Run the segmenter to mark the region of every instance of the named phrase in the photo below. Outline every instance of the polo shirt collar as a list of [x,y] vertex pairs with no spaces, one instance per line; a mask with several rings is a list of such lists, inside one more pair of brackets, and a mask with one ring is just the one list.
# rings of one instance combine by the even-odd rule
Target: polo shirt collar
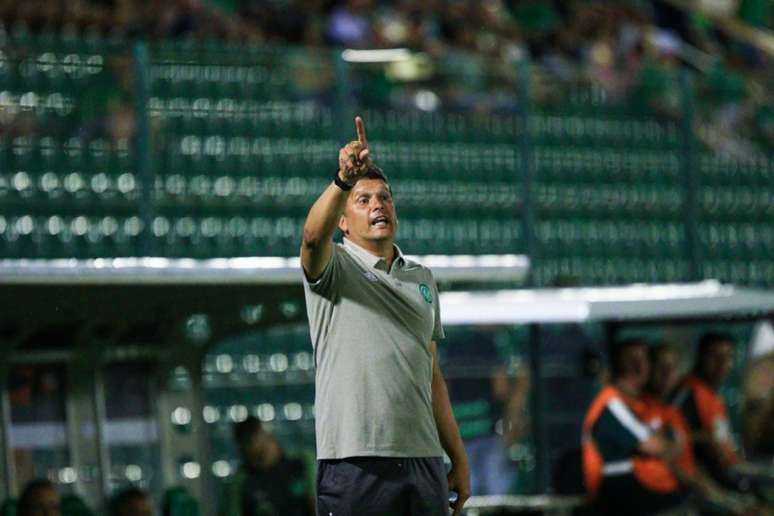
[[[386,260],[382,257],[371,254],[370,252],[354,243],[345,237],[343,239],[343,244],[347,249],[355,254],[359,257],[371,267],[377,268],[378,264],[383,263],[386,270]],[[393,264],[405,265],[405,258],[400,248],[396,244],[392,244],[395,250],[395,258]]]

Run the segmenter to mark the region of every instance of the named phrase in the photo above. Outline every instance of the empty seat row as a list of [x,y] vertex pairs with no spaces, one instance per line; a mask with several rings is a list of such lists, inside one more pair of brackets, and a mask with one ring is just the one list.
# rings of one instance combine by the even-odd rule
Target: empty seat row
[[589,285],[605,285],[626,284],[635,282],[652,283],[660,283],[685,281],[689,274],[689,265],[687,261],[678,258],[670,259],[641,259],[629,257],[614,258],[606,257],[589,258],[577,256],[565,256],[567,257],[543,259],[535,261],[531,273],[535,286],[553,286],[558,277],[567,277],[576,278],[584,284]]
[[538,221],[535,230],[535,236],[548,253],[555,252],[566,254],[576,252],[583,255],[582,249],[596,249],[597,255],[614,254],[615,249],[628,247],[645,249],[652,248],[652,252],[660,253],[666,256],[674,256],[682,252],[685,239],[684,225],[679,221],[625,220],[614,218],[603,219],[597,218],[585,218],[583,219],[559,219],[552,221]]
[[617,184],[577,184],[556,183],[536,185],[533,192],[535,207],[542,213],[556,213],[560,215],[571,212],[584,214],[607,213],[613,216],[626,217],[632,214],[639,218],[648,217],[653,215],[671,217],[679,215],[683,205],[682,191],[678,187]]
[[698,201],[704,220],[731,219],[770,221],[774,216],[774,186],[767,188],[756,187],[752,185],[736,183],[734,186],[714,187],[705,186],[699,190]]
[[529,135],[538,142],[554,142],[564,145],[583,142],[604,142],[625,147],[632,146],[639,148],[676,148],[682,141],[679,129],[675,124],[665,124],[654,118],[608,117],[591,114],[584,116],[573,116],[563,111],[554,113],[543,113],[531,115],[529,121]]

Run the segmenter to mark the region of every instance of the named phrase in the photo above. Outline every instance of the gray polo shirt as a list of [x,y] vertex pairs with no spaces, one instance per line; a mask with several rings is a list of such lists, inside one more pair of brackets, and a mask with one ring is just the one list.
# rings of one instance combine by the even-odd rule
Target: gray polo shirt
[[444,337],[440,319],[437,287],[429,269],[405,258],[396,246],[396,256],[389,271],[386,261],[369,253],[345,238],[343,244],[335,244],[331,260],[319,279],[313,283],[304,280],[305,294],[316,367],[316,391],[315,402],[317,459],[334,459],[357,456],[408,457],[435,457],[443,455],[432,411],[432,358],[430,342]]

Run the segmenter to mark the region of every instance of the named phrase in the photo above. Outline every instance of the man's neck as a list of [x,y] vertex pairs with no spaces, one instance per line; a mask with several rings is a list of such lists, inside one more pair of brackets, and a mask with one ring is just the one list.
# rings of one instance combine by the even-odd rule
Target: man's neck
[[624,377],[625,378],[619,378],[615,383],[616,387],[622,392],[629,397],[636,398],[640,396],[642,392],[642,388],[638,384],[638,382]]
[[703,382],[713,390],[718,391],[722,382],[717,382],[712,380],[711,378],[706,375],[699,372],[695,372],[695,377]]
[[367,241],[358,242],[353,240],[349,240],[353,243],[373,255],[385,259],[389,269],[396,255],[395,247],[392,241],[379,241],[375,242]]

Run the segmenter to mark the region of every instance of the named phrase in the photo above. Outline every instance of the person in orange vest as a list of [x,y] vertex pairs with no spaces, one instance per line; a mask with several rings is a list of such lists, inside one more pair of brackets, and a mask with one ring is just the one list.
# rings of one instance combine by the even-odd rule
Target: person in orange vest
[[584,481],[586,489],[596,508],[595,514],[624,515],[647,515],[680,507],[685,497],[669,465],[681,454],[680,444],[667,438],[663,429],[648,425],[649,414],[647,405],[643,402],[643,391],[649,377],[650,368],[647,343],[639,339],[629,339],[611,346],[609,355],[611,375],[610,381],[598,394],[588,409],[583,426],[582,446]]
[[701,506],[716,513],[741,515],[748,514],[755,509],[754,504],[723,489],[703,472],[696,464],[694,455],[691,429],[680,408],[670,402],[680,382],[679,352],[669,344],[662,343],[650,348],[651,373],[643,401],[646,407],[646,423],[653,428],[663,428],[668,437],[679,443],[681,451],[678,457],[670,465],[672,474],[668,481],[677,489],[682,489],[694,495]]
[[678,364],[679,356],[675,349],[666,344],[659,344],[649,349],[650,370],[650,377],[642,400],[645,407],[644,418],[647,425],[655,429],[662,429],[666,436],[678,445],[680,453],[671,466],[673,474],[670,479],[670,484],[676,489],[696,478],[696,468],[691,437],[691,431],[688,423],[679,408],[673,405],[669,401],[680,381],[680,376]]
[[728,333],[708,332],[701,336],[698,343],[693,372],[685,377],[675,395],[673,402],[684,414],[692,432],[696,462],[712,479],[723,487],[734,491],[759,495],[757,488],[748,477],[737,472],[735,468],[743,462],[737,451],[737,447],[733,437],[725,403],[719,392],[721,386],[727,378],[733,366],[735,347],[735,339]]
[[712,473],[719,468],[728,468],[740,462],[732,435],[725,403],[718,391],[733,367],[735,344],[733,337],[722,333],[705,333],[699,340],[693,372],[683,380],[674,400],[685,415],[695,435],[697,458]]

